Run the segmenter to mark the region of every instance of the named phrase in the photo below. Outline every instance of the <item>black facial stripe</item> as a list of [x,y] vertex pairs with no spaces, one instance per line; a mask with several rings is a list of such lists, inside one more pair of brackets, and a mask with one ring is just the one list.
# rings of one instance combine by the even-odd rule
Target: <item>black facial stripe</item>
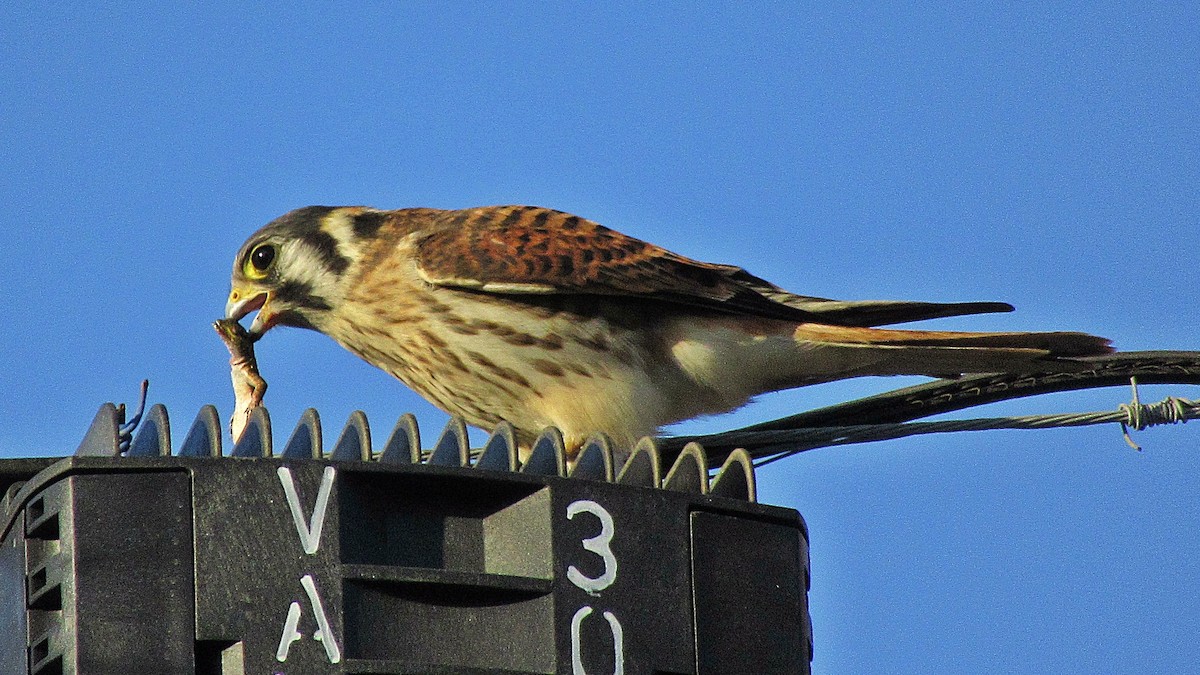
[[301,240],[314,249],[318,254],[323,265],[339,275],[343,273],[350,265],[350,260],[338,252],[336,239],[328,233],[320,230],[316,230],[301,234]]
[[354,216],[353,221],[353,231],[357,238],[371,238],[375,236],[380,228],[384,223],[386,219],[385,213],[374,211],[368,211]]
[[320,228],[325,218],[339,207],[321,206],[309,206],[291,211],[270,222],[259,231],[252,240],[246,243],[239,258],[239,269],[244,269],[253,250],[260,244],[273,239],[277,242],[295,239],[308,241],[319,253],[323,261],[331,268],[339,268],[339,263],[331,260],[330,251],[333,257],[337,257],[336,246],[318,241],[321,232]]
[[325,299],[314,294],[311,285],[305,282],[289,281],[282,284],[275,293],[276,298],[281,302],[301,308],[322,311],[327,311],[332,308]]
[[313,330],[317,330],[315,325],[309,319],[299,312],[294,310],[286,310],[279,313],[276,318],[276,322],[280,325],[295,327]]

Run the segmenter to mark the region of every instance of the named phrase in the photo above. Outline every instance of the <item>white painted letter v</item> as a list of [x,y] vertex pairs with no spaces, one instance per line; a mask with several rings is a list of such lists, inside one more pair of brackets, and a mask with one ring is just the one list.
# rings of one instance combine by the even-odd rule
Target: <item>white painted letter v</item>
[[299,536],[304,552],[309,555],[313,554],[319,549],[322,531],[330,495],[336,474],[335,468],[326,465],[312,514],[306,524],[292,473],[288,467],[280,467],[277,472],[285,494],[286,500]]

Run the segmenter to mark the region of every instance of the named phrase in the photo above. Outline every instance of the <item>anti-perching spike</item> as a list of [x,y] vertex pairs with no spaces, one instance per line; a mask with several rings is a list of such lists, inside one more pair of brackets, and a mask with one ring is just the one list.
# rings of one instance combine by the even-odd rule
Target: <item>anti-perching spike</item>
[[222,434],[217,409],[211,405],[205,405],[200,410],[178,452],[180,457],[220,457],[222,450]]
[[330,455],[330,459],[337,460],[348,460],[371,461],[371,442],[368,422],[364,413],[360,409],[352,412]]
[[705,494],[708,488],[707,473],[707,459],[704,451],[700,444],[695,442],[690,442],[684,447],[676,461],[667,474],[663,482],[663,488],[668,490],[698,494]]
[[272,457],[272,444],[271,427],[269,415],[265,407],[259,406],[252,410],[246,425],[240,438],[231,451],[231,457]]
[[661,484],[661,473],[660,454],[656,441],[650,437],[643,437],[638,442],[616,478],[616,483],[636,486],[658,488]]
[[475,468],[479,469],[509,472],[515,472],[520,468],[514,427],[507,422],[501,422],[493,431],[486,442],[481,453],[475,463]]
[[155,404],[150,409],[141,422],[138,432],[131,443],[127,452],[127,456],[136,457],[169,456],[171,452],[170,427],[166,408],[161,404]]
[[119,441],[119,434],[122,416],[117,407],[113,403],[109,402],[100,406],[92,423],[74,454],[78,456],[116,456],[120,454]]
[[469,465],[469,442],[464,421],[458,417],[453,417],[447,424],[429,456],[427,463],[431,465],[460,467]]
[[312,408],[308,408],[302,414],[300,419],[284,447],[281,456],[290,459],[320,459],[322,455],[322,430],[318,412]]
[[756,486],[752,461],[746,449],[739,448],[731,452],[710,483],[708,494],[752,502],[756,501]]
[[611,482],[613,478],[613,455],[610,441],[607,436],[600,434],[591,438],[583,447],[577,456],[574,468],[570,473],[571,477]]
[[[707,453],[697,441],[684,446],[664,479],[661,473],[661,453],[656,439],[647,436],[639,440],[618,473],[611,441],[602,434],[589,439],[569,466],[561,431],[549,426],[536,438],[527,461],[521,466],[515,429],[507,422],[498,424],[481,449],[472,452],[464,420],[453,417],[428,455],[427,464],[452,467],[472,467],[487,470],[549,476],[570,477],[749,501],[756,501],[754,466],[747,450],[735,449],[709,480]],[[101,406],[76,455],[149,457],[170,455],[170,427],[166,408],[159,403],[148,409],[136,436],[122,435],[123,409],[109,402]],[[223,432],[215,406],[202,407],[179,449],[179,457],[220,457]],[[376,460],[385,463],[422,463],[419,431],[414,415],[403,414]],[[370,430],[365,413],[354,411],[327,458],[342,461],[372,461]],[[252,410],[242,435],[229,454],[234,457],[255,458],[272,457],[272,432],[268,410],[261,406]],[[306,409],[279,456],[291,459],[322,459],[322,429],[316,409]],[[127,440],[128,451],[122,451],[122,438]]]
[[528,459],[521,468],[520,472],[536,475],[559,476],[565,476],[566,466],[566,459],[565,446],[561,432],[553,427],[546,427],[535,441]]
[[404,413],[397,422],[382,451],[378,457],[378,461],[385,463],[420,464],[421,454],[421,448],[419,431],[415,417],[410,413]]

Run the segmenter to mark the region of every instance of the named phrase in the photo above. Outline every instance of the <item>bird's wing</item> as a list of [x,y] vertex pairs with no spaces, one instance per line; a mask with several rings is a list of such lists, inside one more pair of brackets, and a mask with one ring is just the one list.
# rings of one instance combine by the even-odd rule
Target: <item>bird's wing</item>
[[773,301],[819,316],[822,323],[858,327],[870,327],[974,314],[1011,312],[1015,308],[1006,302],[965,302],[949,303],[881,300],[845,301],[793,294],[740,269],[734,276],[738,281],[752,288]]
[[793,321],[855,326],[871,326],[972,313],[1010,311],[1011,306],[1000,303],[927,303],[880,301],[846,302],[791,294],[735,266],[699,262],[571,214],[540,207],[502,206],[443,212],[415,245],[419,272],[431,284],[502,294],[557,294],[625,296],[686,304],[725,312]]

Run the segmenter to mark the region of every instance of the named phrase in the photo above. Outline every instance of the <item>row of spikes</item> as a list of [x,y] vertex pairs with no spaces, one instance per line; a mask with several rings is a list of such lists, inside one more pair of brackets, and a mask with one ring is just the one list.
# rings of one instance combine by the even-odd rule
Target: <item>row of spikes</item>
[[[343,461],[376,461],[387,464],[420,464],[587,479],[754,501],[757,495],[751,458],[743,449],[732,452],[710,478],[706,454],[700,443],[688,443],[663,477],[658,443],[648,436],[637,443],[622,466],[616,468],[610,440],[601,435],[587,441],[573,462],[568,462],[561,431],[550,426],[535,440],[527,461],[520,463],[514,429],[507,423],[500,423],[480,449],[471,450],[465,425],[460,418],[451,419],[432,448],[423,452],[416,418],[408,412],[401,416],[381,451],[373,454],[369,424],[363,411],[353,412],[330,453],[324,453],[320,420],[316,410],[307,408],[279,455],[274,455],[270,417],[265,407],[254,408],[242,434],[229,453],[231,457],[273,457]],[[130,423],[125,423],[124,406],[103,404],[75,454],[79,456],[111,456],[150,457],[171,455],[170,423],[165,406],[157,404]],[[222,429],[215,406],[207,405],[201,409],[178,450],[178,457],[222,457]]]

